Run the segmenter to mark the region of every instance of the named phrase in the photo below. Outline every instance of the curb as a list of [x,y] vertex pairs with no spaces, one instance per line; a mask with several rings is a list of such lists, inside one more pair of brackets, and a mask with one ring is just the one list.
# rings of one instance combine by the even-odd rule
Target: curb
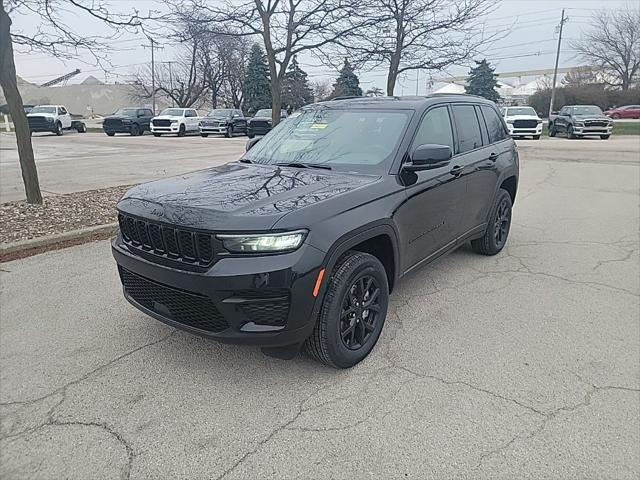
[[0,262],[5,262],[31,256],[53,250],[60,249],[93,241],[106,239],[112,236],[118,225],[117,221],[109,224],[93,226],[57,234],[49,235],[32,239],[0,244]]

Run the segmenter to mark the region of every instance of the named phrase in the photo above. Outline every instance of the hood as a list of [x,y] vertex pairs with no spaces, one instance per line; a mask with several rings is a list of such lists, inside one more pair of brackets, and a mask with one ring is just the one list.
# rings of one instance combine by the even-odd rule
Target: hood
[[179,176],[143,184],[129,190],[118,204],[118,209],[131,214],[177,225],[200,229],[223,231],[244,230],[266,230],[272,228],[275,223],[287,214],[307,209],[327,209],[320,203],[332,201],[339,196],[350,194],[358,189],[378,180],[380,176],[264,165],[232,163]]
[[104,117],[104,120],[117,120],[130,119],[135,118],[134,116],[118,115],[111,115]]
[[588,115],[573,115],[572,118],[578,120],[578,121],[591,120],[607,120],[608,122],[609,118],[606,115],[602,114],[590,114]]
[[33,117],[46,117],[55,118],[56,116],[55,114],[49,113],[30,113],[26,115],[28,117],[26,118]]
[[205,116],[207,117],[202,117],[203,120],[207,120],[224,121],[232,119],[230,118],[232,117],[224,116]]
[[152,118],[155,119],[172,119],[183,118],[183,116],[163,115],[159,115]]
[[514,120],[539,120],[541,119],[537,116],[539,115],[535,115],[529,114],[531,115],[509,115],[505,116],[505,119]]

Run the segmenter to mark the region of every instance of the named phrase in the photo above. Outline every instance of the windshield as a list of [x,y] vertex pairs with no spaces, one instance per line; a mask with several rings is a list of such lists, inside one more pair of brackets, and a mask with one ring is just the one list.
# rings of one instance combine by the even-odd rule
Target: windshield
[[137,114],[137,109],[133,108],[121,108],[116,111],[114,115],[131,116],[136,116]]
[[173,116],[183,116],[185,110],[181,109],[172,108],[168,108],[163,110],[160,114],[160,115]]
[[602,115],[602,112],[600,108],[596,106],[575,106],[577,107],[572,107],[572,109],[571,113],[574,115]]
[[224,109],[215,109],[211,111],[210,111],[207,116],[210,117],[230,117],[232,112],[232,110]]
[[254,116],[257,117],[266,117],[271,118],[272,116],[272,110],[270,109],[261,109],[256,112]]
[[36,106],[29,112],[32,113],[48,113],[55,114],[56,112],[56,107],[40,106]]
[[535,110],[531,107],[512,107],[507,109],[507,116],[524,115],[530,115],[537,116],[537,114]]
[[401,139],[412,113],[411,111],[373,110],[350,110],[319,108],[305,110],[299,115],[281,123],[242,157],[255,163],[270,164],[282,163],[323,164],[347,170],[382,171],[383,164],[392,157]]

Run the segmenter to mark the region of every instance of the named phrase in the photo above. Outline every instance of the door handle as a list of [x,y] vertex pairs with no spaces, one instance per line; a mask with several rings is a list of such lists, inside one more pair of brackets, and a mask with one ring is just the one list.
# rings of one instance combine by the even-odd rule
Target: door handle
[[461,175],[462,172],[464,168],[464,166],[460,165],[456,165],[450,170],[450,174],[457,177],[457,176]]
[[498,158],[498,154],[494,153],[491,153],[489,157],[488,157],[490,161],[495,162]]

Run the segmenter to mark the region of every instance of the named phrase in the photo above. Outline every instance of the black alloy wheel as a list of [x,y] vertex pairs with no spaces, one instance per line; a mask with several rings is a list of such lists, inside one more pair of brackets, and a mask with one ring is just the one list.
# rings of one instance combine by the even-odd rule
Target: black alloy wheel
[[133,124],[131,128],[130,135],[133,136],[138,136],[139,134],[139,128],[137,124]]
[[494,202],[485,232],[482,237],[472,240],[471,243],[472,249],[477,253],[485,255],[495,255],[501,251],[506,244],[510,229],[512,216],[512,199],[509,192],[501,188],[498,193]]
[[369,275],[363,275],[354,282],[349,289],[347,294],[344,299],[340,316],[340,336],[345,347],[351,350],[357,350],[363,347],[369,339],[372,333],[376,330],[377,322],[381,309],[379,302],[380,289],[375,278]]
[[511,219],[511,203],[508,198],[503,198],[498,206],[496,213],[494,225],[494,232],[495,244],[497,248],[502,249],[506,242],[508,235]]

